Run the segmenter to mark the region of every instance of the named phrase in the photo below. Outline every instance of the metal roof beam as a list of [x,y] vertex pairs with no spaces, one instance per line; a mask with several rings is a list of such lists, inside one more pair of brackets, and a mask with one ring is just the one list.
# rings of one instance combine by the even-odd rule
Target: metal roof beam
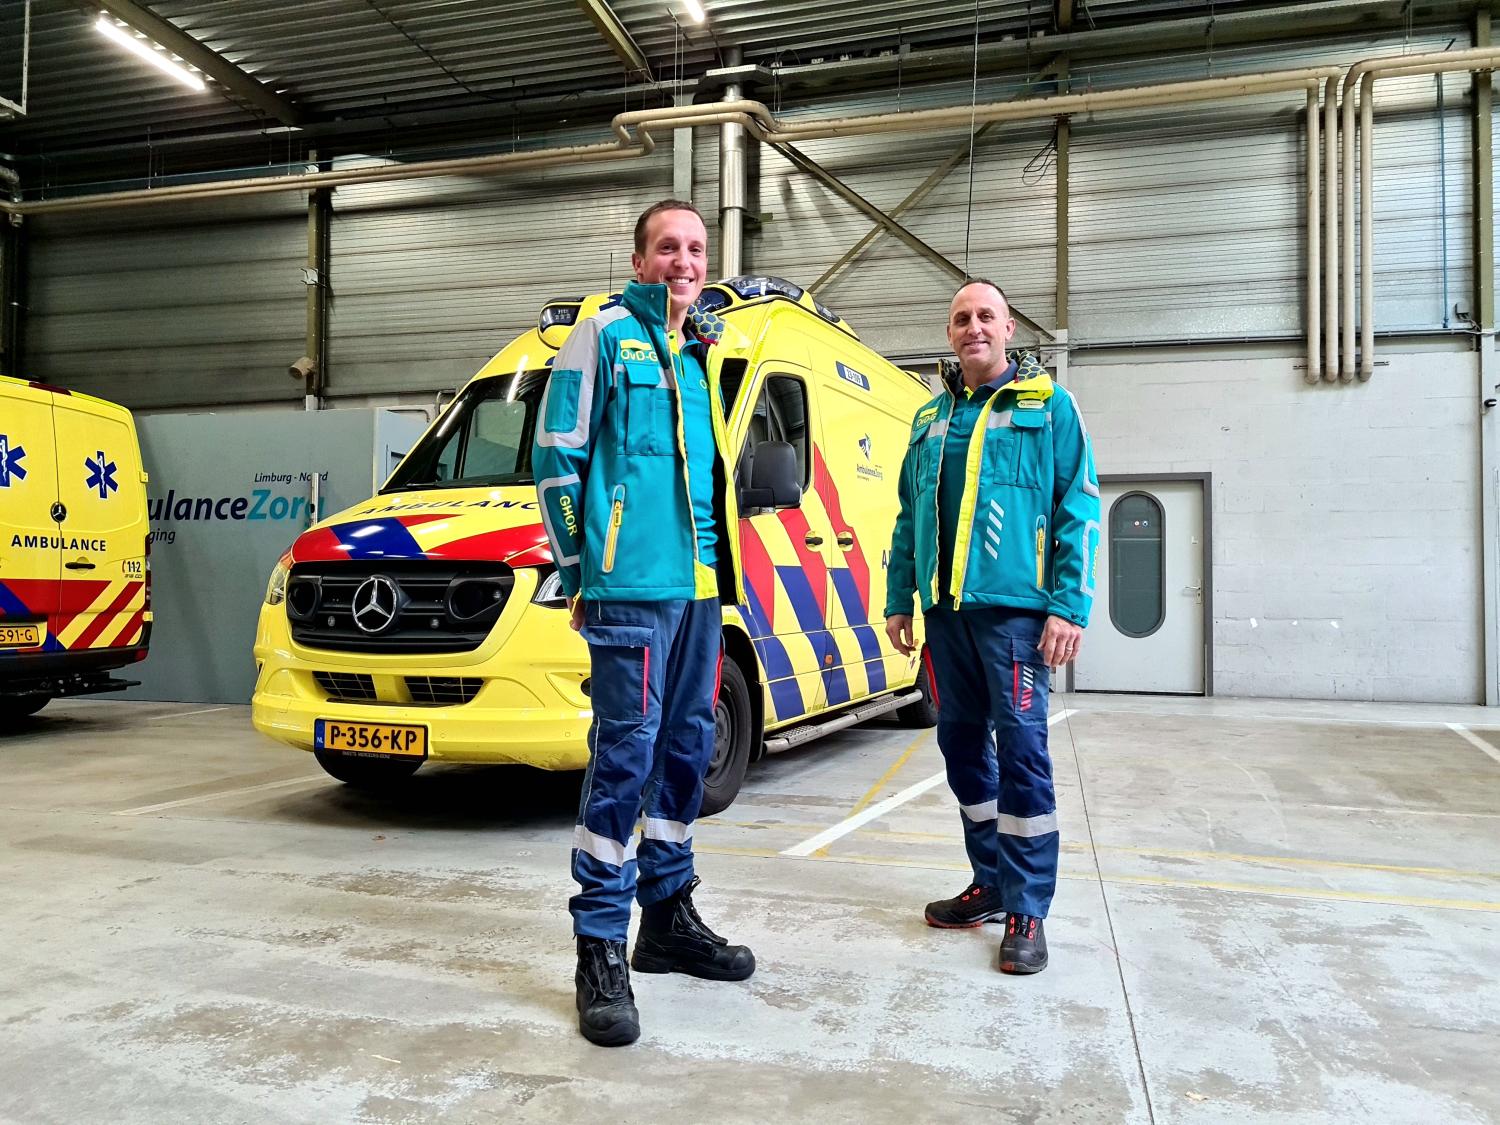
[[602,37],[632,72],[642,73],[649,80],[653,80],[650,64],[622,22],[606,0],[577,0],[578,6],[594,25]]
[[[852,207],[890,232],[893,236],[952,276],[957,281],[967,280],[967,272],[913,233],[907,228],[856,192],[831,172],[790,144],[770,141],[769,145],[796,167],[832,191]],[[1053,332],[1036,322],[1012,304],[1009,311],[1017,321],[1049,341],[1054,339]]]
[[222,56],[133,0],[93,0],[97,6],[116,17],[211,77],[228,92],[269,116],[288,126],[301,126],[309,117],[304,111]]

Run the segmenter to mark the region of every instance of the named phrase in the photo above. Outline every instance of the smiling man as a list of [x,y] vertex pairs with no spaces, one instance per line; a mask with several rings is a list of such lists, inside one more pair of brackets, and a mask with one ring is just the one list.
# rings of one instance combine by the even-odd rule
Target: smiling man
[[1043,923],[1055,891],[1059,842],[1047,731],[1049,670],[1075,659],[1092,606],[1101,504],[1090,444],[1076,402],[1029,353],[1006,354],[1016,327],[1003,292],[991,281],[971,278],[951,299],[947,341],[959,360],[959,378],[917,412],[899,484],[900,510],[894,531],[888,572],[887,631],[899,652],[913,652],[913,597],[919,597],[925,620],[927,667],[939,709],[938,740],[960,812],[974,880],[957,896],[928,904],[924,916],[931,927],[964,929],[1002,918],[1006,924],[997,966],[1005,973],[1038,973],[1049,963]]
[[[729,944],[703,923],[690,897],[697,884],[690,841],[715,740],[714,712],[722,650],[721,601],[735,604],[730,535],[733,510],[725,490],[722,401],[706,370],[705,341],[691,334],[685,318],[707,280],[707,236],[702,217],[690,203],[668,199],[645,210],[635,225],[634,275],[617,302],[574,328],[556,358],[541,407],[533,460],[541,511],[573,622],[591,651],[589,759],[573,841],[572,872],[581,889],[569,902],[577,945],[576,999],[581,1033],[594,1044],[618,1047],[639,1038],[639,1022],[628,972],[678,972],[712,980],[742,980],[754,973],[755,959],[747,947]],[[639,936],[627,969],[624,950],[633,896],[642,908]]]

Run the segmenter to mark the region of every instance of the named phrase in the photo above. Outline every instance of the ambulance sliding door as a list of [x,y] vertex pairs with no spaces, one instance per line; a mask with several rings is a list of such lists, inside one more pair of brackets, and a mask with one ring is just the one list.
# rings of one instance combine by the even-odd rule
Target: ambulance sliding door
[[53,543],[59,529],[51,514],[59,495],[53,434],[52,393],[23,385],[7,384],[0,388],[0,537],[0,622],[36,622],[54,618],[58,612],[58,588],[62,559]]
[[[819,386],[825,439],[814,473],[815,485],[833,526],[835,549],[831,565],[830,629],[853,696],[879,694],[895,683],[912,681],[913,663],[893,650],[885,633],[886,557],[898,507],[897,486],[911,428],[913,389],[903,386],[904,398],[882,383],[883,370],[870,375],[839,361]],[[901,405],[894,411],[883,398],[882,391]]]
[[792,365],[780,362],[762,367],[746,437],[736,468],[737,485],[742,489],[750,484],[754,449],[762,441],[783,441],[794,447],[803,485],[802,505],[795,509],[742,511],[740,531],[742,559],[748,603],[746,615],[766,680],[767,725],[787,721],[825,709],[831,697],[839,698],[843,670],[835,666],[827,624],[830,552],[835,550],[832,527],[812,485],[818,431],[807,373]]

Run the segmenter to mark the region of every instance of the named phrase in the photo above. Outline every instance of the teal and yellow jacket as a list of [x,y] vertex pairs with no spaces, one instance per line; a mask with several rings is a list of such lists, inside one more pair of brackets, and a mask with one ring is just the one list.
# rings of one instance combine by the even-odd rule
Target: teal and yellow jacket
[[[727,443],[716,357],[707,357],[708,341],[691,335],[675,355],[668,342],[666,286],[630,282],[616,304],[581,322],[571,331],[555,359],[542,401],[532,454],[540,510],[565,594],[592,600],[665,601],[719,596],[726,604],[738,604],[737,515],[723,455]],[[713,485],[717,567],[701,563],[693,521],[679,377],[707,379],[715,449]]]
[[969,443],[949,589],[939,590],[939,479],[948,427],[956,402],[954,389],[944,390],[917,411],[899,482],[900,509],[893,533],[887,583],[886,615],[911,614],[915,595],[924,611],[935,606],[1000,606],[1037,610],[1086,627],[1093,600],[1100,533],[1100,497],[1090,441],[1074,397],[1052,379],[1033,354],[1018,354],[1016,377],[986,400]]

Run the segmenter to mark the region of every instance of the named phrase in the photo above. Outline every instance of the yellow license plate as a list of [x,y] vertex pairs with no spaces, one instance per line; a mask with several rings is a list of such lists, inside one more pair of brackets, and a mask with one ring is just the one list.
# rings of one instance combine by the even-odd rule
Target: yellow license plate
[[41,625],[30,624],[16,626],[0,625],[0,649],[39,647],[43,643],[44,637]]
[[424,758],[427,754],[427,731],[425,727],[320,719],[315,722],[315,746],[319,749],[358,756],[379,757]]

